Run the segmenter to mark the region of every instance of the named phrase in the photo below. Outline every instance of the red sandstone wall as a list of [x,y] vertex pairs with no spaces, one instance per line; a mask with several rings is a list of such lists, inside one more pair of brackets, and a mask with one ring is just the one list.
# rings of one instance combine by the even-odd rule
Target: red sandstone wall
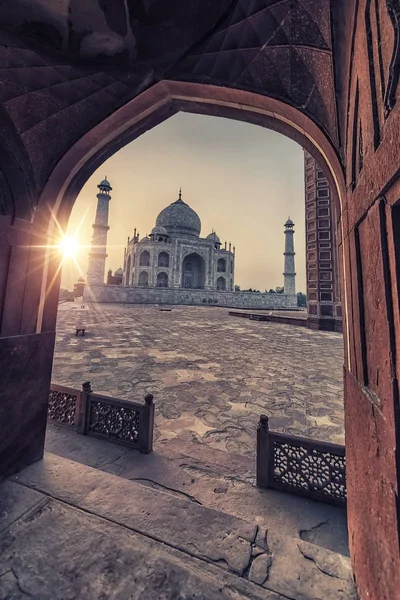
[[350,335],[345,370],[345,412],[350,547],[360,599],[392,600],[400,597],[399,516],[398,484],[399,474],[399,450],[398,351],[400,336],[398,313],[398,268],[394,246],[392,206],[400,196],[394,187],[400,162],[400,107],[392,102],[398,91],[393,79],[393,67],[398,59],[394,42],[395,29],[389,15],[390,0],[361,0],[347,3],[338,2],[335,22],[338,53],[336,71],[341,93],[338,99],[341,133],[344,149],[348,193],[342,217],[347,281],[347,321]]

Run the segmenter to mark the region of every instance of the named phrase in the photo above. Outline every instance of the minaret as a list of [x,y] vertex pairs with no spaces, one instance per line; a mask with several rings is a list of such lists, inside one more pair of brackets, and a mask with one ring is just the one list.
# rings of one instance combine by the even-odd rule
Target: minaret
[[105,263],[107,256],[107,233],[109,229],[108,221],[110,194],[112,188],[106,177],[98,186],[99,192],[97,195],[98,200],[95,221],[93,225],[93,234],[91,246],[91,251],[89,255],[89,264],[87,276],[87,285],[104,285]]
[[284,293],[287,294],[295,295],[295,263],[294,258],[295,254],[294,249],[294,223],[289,217],[285,224],[285,236],[284,269]]

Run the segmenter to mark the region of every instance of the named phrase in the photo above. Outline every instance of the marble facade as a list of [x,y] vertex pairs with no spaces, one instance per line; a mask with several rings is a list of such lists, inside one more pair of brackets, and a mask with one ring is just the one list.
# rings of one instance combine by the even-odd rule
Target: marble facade
[[[104,285],[104,269],[106,253],[106,236],[100,243],[94,234],[90,256],[88,276],[84,296],[86,301],[103,303],[208,305],[255,309],[297,309],[297,298],[295,294],[293,223],[285,222],[285,294],[234,291],[235,248],[230,243],[223,248],[219,236],[213,231],[205,238],[201,238],[201,221],[196,212],[183,200],[180,189],[178,199],[161,211],[150,234],[141,239],[136,228],[124,251],[124,268],[116,271],[113,276],[122,275],[122,285]],[[108,230],[108,221],[104,221],[105,212],[103,208],[105,193],[99,193],[94,232]],[[106,181],[107,217],[110,186]],[[97,264],[99,252],[103,260],[101,270]]]

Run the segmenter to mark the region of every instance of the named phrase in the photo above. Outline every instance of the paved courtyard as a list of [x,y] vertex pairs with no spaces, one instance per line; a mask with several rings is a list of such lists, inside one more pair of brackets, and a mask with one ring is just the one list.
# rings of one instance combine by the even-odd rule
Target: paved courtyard
[[[342,367],[343,361],[343,342],[340,334],[310,331],[304,328],[274,323],[250,321],[229,316],[227,308],[173,307],[169,312],[156,306],[142,305],[100,305],[81,308],[77,304],[67,303],[59,306],[57,337],[52,379],[54,383],[80,387],[83,381],[90,380],[94,391],[132,400],[141,400],[148,391],[154,394],[156,404],[155,445],[177,438],[183,441],[204,443],[213,448],[250,456],[254,453],[258,419],[261,412],[270,416],[270,429],[344,444]],[[85,337],[75,338],[75,325],[83,321],[87,329]]]

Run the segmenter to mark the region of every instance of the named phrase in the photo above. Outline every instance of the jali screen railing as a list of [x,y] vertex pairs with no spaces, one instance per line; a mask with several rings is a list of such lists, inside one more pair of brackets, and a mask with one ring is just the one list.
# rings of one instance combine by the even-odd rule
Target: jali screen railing
[[79,404],[81,392],[73,388],[56,385],[51,385],[49,396],[48,411],[48,420],[59,423],[67,427],[76,429],[76,413],[77,405]]
[[270,431],[267,415],[261,415],[257,433],[257,486],[263,488],[271,488],[307,497],[316,500],[339,506],[346,506],[346,463],[344,446]]
[[152,394],[147,394],[144,399],[144,403],[131,402],[93,393],[89,382],[85,382],[82,386],[82,390],[51,384],[49,396],[48,415],[48,420],[58,425],[72,429],[80,433],[104,439],[136,449],[144,453],[151,453],[153,444],[154,416],[154,404]]

